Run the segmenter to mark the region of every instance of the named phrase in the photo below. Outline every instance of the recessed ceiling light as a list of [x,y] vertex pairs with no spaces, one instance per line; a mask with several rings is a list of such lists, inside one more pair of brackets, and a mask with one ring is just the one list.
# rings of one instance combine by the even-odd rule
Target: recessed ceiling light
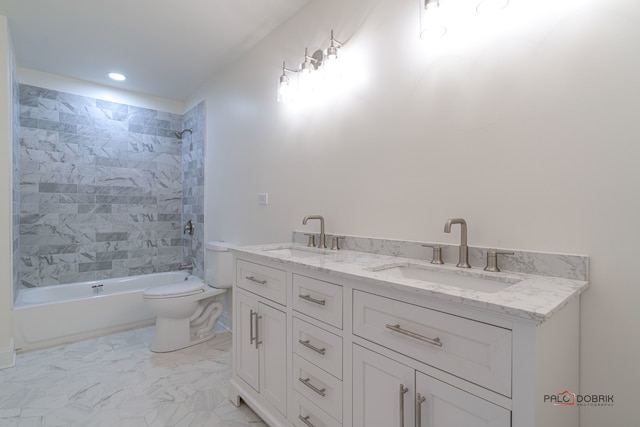
[[126,76],[120,73],[112,72],[108,74],[108,77],[112,79],[113,80],[119,81],[123,81],[126,80]]

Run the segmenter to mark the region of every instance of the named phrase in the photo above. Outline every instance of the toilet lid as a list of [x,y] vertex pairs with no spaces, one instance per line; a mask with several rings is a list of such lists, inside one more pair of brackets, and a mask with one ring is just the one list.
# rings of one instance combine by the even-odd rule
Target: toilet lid
[[166,297],[173,297],[186,296],[202,292],[204,291],[205,285],[204,281],[194,280],[185,281],[173,284],[165,285],[149,288],[144,290],[143,295],[145,297],[157,298]]

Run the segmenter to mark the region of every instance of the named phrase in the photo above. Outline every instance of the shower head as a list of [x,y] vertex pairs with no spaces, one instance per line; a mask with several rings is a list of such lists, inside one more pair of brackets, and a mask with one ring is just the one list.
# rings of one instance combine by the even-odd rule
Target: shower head
[[188,133],[192,134],[192,129],[185,129],[179,132],[175,132],[175,135],[180,139],[182,139],[183,135],[186,132],[190,132]]

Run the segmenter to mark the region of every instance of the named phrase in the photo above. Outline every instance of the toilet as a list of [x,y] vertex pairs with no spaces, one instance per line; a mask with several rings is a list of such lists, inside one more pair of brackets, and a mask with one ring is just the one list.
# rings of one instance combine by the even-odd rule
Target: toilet
[[153,339],[149,349],[153,352],[170,352],[201,343],[215,337],[215,329],[217,321],[223,311],[223,305],[216,297],[225,293],[227,288],[231,288],[233,279],[232,270],[232,255],[228,249],[234,245],[224,242],[212,242],[205,245],[205,281],[193,276],[184,281],[178,283],[149,288],[143,292],[144,303],[157,317]]

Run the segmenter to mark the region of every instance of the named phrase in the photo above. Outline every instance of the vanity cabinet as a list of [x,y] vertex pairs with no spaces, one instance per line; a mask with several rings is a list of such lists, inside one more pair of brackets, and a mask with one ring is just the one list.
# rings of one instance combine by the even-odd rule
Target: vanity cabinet
[[437,298],[424,291],[368,280],[356,275],[335,274],[300,262],[272,259],[255,252],[238,250],[235,254],[236,275],[233,292],[233,374],[228,398],[238,406],[243,399],[271,427],[515,427],[578,426],[578,408],[557,407],[545,402],[543,396],[567,390],[578,393],[579,300],[575,298],[564,303],[544,322],[520,317],[501,307],[472,307],[454,299]]

